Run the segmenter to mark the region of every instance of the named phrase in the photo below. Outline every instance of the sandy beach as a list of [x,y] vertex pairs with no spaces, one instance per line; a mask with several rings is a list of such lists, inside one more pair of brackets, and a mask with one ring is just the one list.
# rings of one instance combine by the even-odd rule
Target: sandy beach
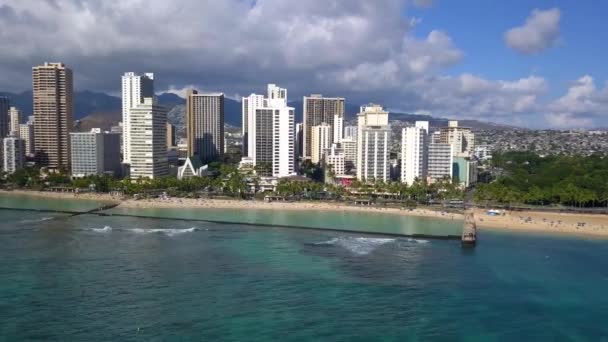
[[[424,208],[409,209],[393,208],[384,208],[369,206],[358,206],[332,202],[270,202],[247,200],[170,198],[163,199],[159,198],[138,200],[114,197],[107,194],[83,193],[79,194],[17,190],[15,191],[0,191],[0,194],[18,194],[51,198],[78,199],[119,202],[119,208],[182,208],[231,209],[278,210],[321,211],[363,211],[396,215],[416,216],[452,220],[463,220],[463,214],[445,212],[440,210]],[[477,224],[480,229],[505,230],[552,233],[608,238],[608,215],[581,214],[549,212],[521,211],[501,211],[500,215],[490,216],[485,209],[474,209]]]

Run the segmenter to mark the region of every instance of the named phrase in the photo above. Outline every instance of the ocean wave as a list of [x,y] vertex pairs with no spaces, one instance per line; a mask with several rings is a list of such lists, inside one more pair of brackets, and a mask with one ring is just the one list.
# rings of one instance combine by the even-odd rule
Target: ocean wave
[[385,244],[390,243],[395,241],[395,239],[389,238],[378,238],[356,237],[341,237],[337,238],[333,238],[329,240],[315,243],[314,245],[320,245],[318,246],[329,245],[335,245],[343,248],[349,251],[354,254],[359,255],[365,255],[369,254],[375,250],[379,247]]
[[55,219],[53,218],[55,217],[41,217],[43,218],[35,219],[30,219],[22,220],[18,223],[24,224],[25,223],[35,223],[42,222]]
[[409,242],[413,242],[421,244],[425,244],[430,242],[428,240],[420,239],[408,238],[407,241]]
[[181,234],[194,232],[199,230],[195,227],[190,227],[192,228],[182,229],[175,229],[171,228],[155,229],[133,228],[127,230],[129,231],[140,234],[152,234],[154,233],[159,234],[163,234],[170,237],[175,236]]
[[103,228],[91,228],[90,230],[95,232],[104,233],[111,232],[113,230],[112,227],[108,226],[104,226]]

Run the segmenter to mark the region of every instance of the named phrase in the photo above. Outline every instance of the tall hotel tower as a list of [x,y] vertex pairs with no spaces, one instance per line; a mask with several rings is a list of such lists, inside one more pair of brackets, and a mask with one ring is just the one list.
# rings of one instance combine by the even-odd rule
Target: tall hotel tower
[[380,105],[370,104],[362,107],[358,116],[357,149],[357,179],[368,182],[379,181],[387,182],[390,178],[389,152],[390,146],[390,136],[391,132],[388,120],[388,112],[384,111]]
[[73,126],[73,81],[72,70],[68,68],[62,63],[47,63],[43,65],[33,67],[32,71],[33,85],[33,103],[35,147],[36,162],[40,166],[44,166],[54,170],[62,169],[69,170],[71,166],[70,155],[70,138],[69,133]]
[[313,127],[325,124],[330,125],[332,134],[331,143],[340,143],[343,135],[343,124],[345,109],[345,98],[327,98],[318,94],[314,94],[303,98],[303,147],[304,159],[312,159],[312,131]]
[[287,106],[287,90],[269,83],[267,99],[262,95],[251,94],[249,97],[243,98],[243,141],[245,156],[257,167],[261,174],[266,176],[281,177],[293,175],[295,171],[294,159],[295,153],[295,120],[294,108]]
[[133,72],[126,72],[122,77],[122,99],[123,145],[123,163],[127,164],[131,164],[131,135],[130,118],[132,109],[143,103],[145,97],[154,97],[154,73],[144,73],[143,75],[139,75]]
[[220,93],[199,93],[195,90],[189,90],[187,94],[186,103],[186,120],[188,157],[195,157],[199,158],[201,162],[206,163],[219,160],[224,155],[224,94]]

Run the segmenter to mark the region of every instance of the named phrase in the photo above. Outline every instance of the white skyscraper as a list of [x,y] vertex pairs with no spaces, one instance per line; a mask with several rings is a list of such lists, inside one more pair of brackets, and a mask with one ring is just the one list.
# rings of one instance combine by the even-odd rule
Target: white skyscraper
[[2,153],[3,159],[3,170],[8,173],[12,173],[24,167],[25,161],[25,142],[21,139],[17,137],[11,136],[3,139],[3,149]]
[[452,178],[453,166],[453,149],[451,144],[432,141],[430,142],[428,150],[428,180],[430,183],[445,178]]
[[426,180],[427,174],[428,142],[428,133],[429,125],[428,121],[417,121],[415,127],[407,127],[402,129],[402,141],[401,182],[410,185],[414,183],[416,179]]
[[253,163],[264,176],[282,177],[293,175],[295,171],[294,161],[295,157],[295,117],[294,108],[287,106],[287,90],[269,83],[267,99],[260,95],[253,94],[243,100],[243,118],[246,123],[243,128],[244,134],[244,140],[247,144],[245,157]]
[[334,115],[333,126],[333,143],[340,143],[343,138],[343,134],[344,116],[342,115]]
[[168,164],[166,142],[166,132],[167,112],[165,108],[156,104],[155,98],[151,97],[145,97],[143,103],[131,109],[129,113],[130,141],[131,158],[130,169],[130,177],[134,179],[140,177],[152,178],[157,178],[168,175]]
[[322,123],[321,125],[311,127],[311,162],[317,164],[322,160],[325,149],[329,149],[332,143],[332,132],[331,134],[332,127],[326,123]]
[[21,120],[21,113],[19,109],[15,107],[10,107],[9,112],[9,135],[13,136],[18,137],[20,133],[20,127],[19,127]]
[[380,105],[370,104],[362,107],[358,116],[357,151],[357,178],[362,181],[382,181],[387,182],[390,178],[389,152],[390,138],[391,131],[388,122],[388,112],[384,111]]
[[145,98],[154,96],[154,73],[146,73],[142,75],[139,75],[133,72],[126,72],[122,77],[122,100],[123,144],[123,163],[130,164],[131,162],[131,139],[130,114],[132,109],[143,103],[144,99]]

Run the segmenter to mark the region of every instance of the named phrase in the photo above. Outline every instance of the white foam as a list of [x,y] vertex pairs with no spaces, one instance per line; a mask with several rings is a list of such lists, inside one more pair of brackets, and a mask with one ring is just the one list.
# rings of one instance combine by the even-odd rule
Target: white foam
[[110,232],[112,231],[112,227],[108,226],[104,226],[103,228],[92,228],[91,230],[95,232],[104,233]]
[[338,238],[333,238],[327,241],[317,243],[314,245],[336,245],[348,250],[354,254],[359,255],[366,255],[372,252],[380,246],[385,244],[390,243],[395,241],[395,239],[389,238],[377,238],[355,237],[340,237]]
[[409,242],[413,242],[421,244],[425,244],[429,242],[428,240],[421,239],[417,239],[409,238],[406,240]]
[[20,222],[21,224],[26,223],[33,223],[42,222],[55,219],[53,218],[55,217],[41,217],[43,218],[35,219],[31,219],[21,220]]
[[140,234],[153,234],[151,233],[163,234],[171,237],[174,236],[181,234],[194,232],[198,230],[198,228],[194,227],[190,227],[192,228],[182,229],[173,229],[169,228],[165,229],[148,229],[138,228],[128,229],[129,231]]

